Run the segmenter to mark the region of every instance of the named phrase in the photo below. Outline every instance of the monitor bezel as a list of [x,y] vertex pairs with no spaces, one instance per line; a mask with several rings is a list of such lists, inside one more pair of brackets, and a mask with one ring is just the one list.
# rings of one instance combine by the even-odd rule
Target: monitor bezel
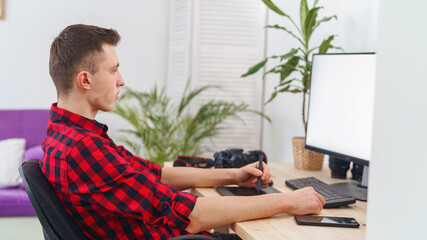
[[[329,155],[336,158],[344,160],[353,162],[360,165],[369,166],[369,160],[359,158],[332,151],[305,144],[305,148],[311,150]],[[315,55],[374,55],[377,53],[373,52],[353,52],[351,53],[316,53],[312,55],[312,67],[310,75],[310,80],[312,75],[313,70]],[[311,92],[311,80],[310,82],[310,91],[307,110],[307,129],[308,131],[310,113],[309,108],[310,110]],[[308,132],[306,132],[305,140],[307,137]]]

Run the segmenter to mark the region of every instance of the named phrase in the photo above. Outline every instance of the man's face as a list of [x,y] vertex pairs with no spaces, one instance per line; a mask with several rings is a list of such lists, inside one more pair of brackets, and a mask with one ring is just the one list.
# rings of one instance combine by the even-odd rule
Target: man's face
[[89,101],[93,110],[109,111],[113,109],[115,103],[118,98],[119,91],[119,87],[124,85],[124,82],[120,73],[118,69],[119,65],[119,62],[115,47],[104,43],[103,48],[103,56],[101,61],[98,65],[98,71],[94,74],[89,73],[88,78],[91,82],[91,89],[89,95]]

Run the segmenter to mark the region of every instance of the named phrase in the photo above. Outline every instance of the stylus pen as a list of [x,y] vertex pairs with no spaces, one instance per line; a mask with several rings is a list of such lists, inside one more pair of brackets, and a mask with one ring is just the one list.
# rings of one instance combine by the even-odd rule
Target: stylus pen
[[[263,158],[261,154],[259,154],[259,169],[262,173],[263,169]],[[257,182],[257,193],[259,196],[261,189],[261,177],[258,177]]]

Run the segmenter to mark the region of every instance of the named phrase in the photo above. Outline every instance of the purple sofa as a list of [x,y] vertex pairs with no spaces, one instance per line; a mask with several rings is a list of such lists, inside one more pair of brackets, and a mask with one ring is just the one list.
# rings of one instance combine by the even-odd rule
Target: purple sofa
[[[0,110],[0,140],[11,138],[26,138],[26,150],[24,156],[24,161],[36,158],[40,159],[42,157],[43,153],[41,149],[41,142],[46,138],[47,124],[50,114],[50,110]],[[21,186],[13,188],[8,188],[0,189],[0,216],[36,216],[23,185],[21,183]]]

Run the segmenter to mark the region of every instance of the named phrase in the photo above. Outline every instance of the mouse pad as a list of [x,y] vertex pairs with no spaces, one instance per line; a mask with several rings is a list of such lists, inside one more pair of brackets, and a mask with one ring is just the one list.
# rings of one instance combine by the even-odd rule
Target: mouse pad
[[[223,196],[254,196],[258,195],[257,192],[258,191],[254,188],[234,187],[217,187],[216,190]],[[265,194],[276,193],[280,193],[280,191],[272,187],[266,187],[268,188],[261,189],[261,191],[260,195]]]

